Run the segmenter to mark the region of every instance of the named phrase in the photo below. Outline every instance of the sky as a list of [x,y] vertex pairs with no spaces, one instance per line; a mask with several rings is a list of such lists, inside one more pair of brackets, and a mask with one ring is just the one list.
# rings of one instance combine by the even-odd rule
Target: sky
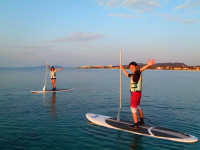
[[46,65],[47,60],[50,65],[58,65],[66,67],[77,67],[87,65],[119,65],[120,57],[120,49],[122,49],[122,64],[126,65],[133,61],[140,63],[145,63],[150,59],[155,59],[156,63],[175,62],[185,63],[187,65],[200,65],[200,0],[57,0],[0,0],[0,68],[9,67],[21,67]]

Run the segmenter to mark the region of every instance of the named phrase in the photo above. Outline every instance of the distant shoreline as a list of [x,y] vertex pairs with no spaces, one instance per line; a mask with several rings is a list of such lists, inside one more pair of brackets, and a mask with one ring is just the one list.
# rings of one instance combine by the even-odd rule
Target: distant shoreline
[[[174,70],[183,71],[181,70],[186,71],[200,71],[200,66],[188,66],[183,63],[159,63],[155,64],[147,69],[152,70]],[[119,69],[119,66],[111,66],[113,65],[105,66],[90,66],[84,65],[86,66],[78,67],[76,68],[81,69]],[[140,64],[142,63],[138,64],[138,68],[140,68],[146,64]],[[125,69],[129,69],[129,66],[128,65],[124,65],[123,66]]]
[[[184,69],[186,70],[182,69],[145,69],[148,70],[154,70],[167,71],[200,71],[200,68],[199,70],[197,69]],[[85,70],[89,69],[88,70],[92,69],[97,70],[119,70],[119,68],[85,68],[77,67],[77,69],[81,69]],[[128,69],[130,68],[125,68]]]
[[[182,63],[157,63],[147,69],[149,70],[170,70],[187,71],[200,71],[200,66],[189,66]],[[69,68],[73,69],[71,68],[78,69],[119,69],[119,66],[111,66],[113,65],[105,66],[89,66],[85,65],[81,67],[70,67],[54,66],[57,68],[66,68],[71,69]],[[14,69],[14,70],[19,69],[44,69],[47,67],[45,66],[36,66],[32,67],[8,67],[0,68],[1,70]],[[140,68],[146,64],[139,63],[141,64],[138,64],[138,68]],[[129,66],[128,65],[124,65],[122,66],[126,69],[129,69]]]

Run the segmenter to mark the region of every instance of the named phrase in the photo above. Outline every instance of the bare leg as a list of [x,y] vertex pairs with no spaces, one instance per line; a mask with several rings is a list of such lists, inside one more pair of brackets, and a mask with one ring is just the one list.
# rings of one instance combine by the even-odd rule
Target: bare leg
[[138,120],[137,113],[132,113],[133,117],[135,123],[138,123]]
[[143,114],[141,109],[138,109],[138,111],[140,118],[140,125],[144,125],[143,126],[145,125],[143,117]]
[[57,89],[56,88],[56,84],[55,83],[56,79],[51,79],[52,84],[53,88]]
[[138,111],[141,121],[143,118],[143,114],[141,109],[138,109]]
[[135,113],[132,113],[135,124],[136,125],[130,125],[130,128],[135,129],[139,129],[139,125],[138,121],[137,112],[133,112]]

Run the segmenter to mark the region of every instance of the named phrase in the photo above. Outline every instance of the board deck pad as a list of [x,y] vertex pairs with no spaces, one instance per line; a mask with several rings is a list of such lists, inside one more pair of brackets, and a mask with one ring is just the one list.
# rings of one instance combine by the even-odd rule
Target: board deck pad
[[131,125],[133,124],[128,122],[129,121],[124,121],[122,120],[119,122],[118,123],[116,118],[108,118],[110,119],[106,119],[105,122],[112,126],[125,130],[127,130],[131,132],[131,131],[144,134],[148,135],[165,137],[172,138],[188,138],[188,135],[183,134],[176,131],[173,131],[173,130],[160,127],[154,126],[140,126],[140,128],[138,129],[131,129],[130,126]]
[[46,93],[59,92],[63,92],[72,91],[74,89],[59,89],[55,90],[51,90],[39,91],[29,91],[34,94],[35,92],[35,94],[38,93]]
[[117,119],[112,117],[100,115],[98,114],[87,113],[86,116],[90,121],[98,125],[104,126],[106,127],[124,131],[140,135],[142,135],[157,138],[169,140],[173,141],[189,143],[196,142],[198,141],[198,138],[194,137],[194,136],[183,133],[173,130],[157,126],[151,126],[147,125],[143,126],[140,126],[139,129],[133,129],[129,126],[133,124],[133,122],[124,120],[117,121]]

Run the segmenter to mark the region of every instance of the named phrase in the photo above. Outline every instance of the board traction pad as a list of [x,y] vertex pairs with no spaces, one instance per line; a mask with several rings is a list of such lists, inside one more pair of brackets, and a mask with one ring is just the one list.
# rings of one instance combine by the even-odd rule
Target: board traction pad
[[190,136],[173,130],[161,127],[155,126],[140,126],[139,129],[131,129],[130,127],[133,123],[129,121],[121,120],[118,122],[116,118],[108,118],[110,119],[106,119],[105,122],[110,125],[119,129],[125,130],[135,133],[145,134],[145,135],[161,137],[174,138],[180,138],[182,139],[187,138]]

